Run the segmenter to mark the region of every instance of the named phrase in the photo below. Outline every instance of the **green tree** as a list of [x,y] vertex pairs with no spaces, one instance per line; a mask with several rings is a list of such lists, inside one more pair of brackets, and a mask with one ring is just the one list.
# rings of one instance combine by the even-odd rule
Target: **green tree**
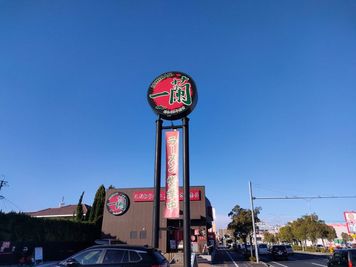
[[104,185],[101,185],[97,190],[95,196],[92,207],[90,210],[89,218],[89,222],[91,222],[101,224],[103,215],[105,200],[105,189]]
[[295,239],[291,228],[291,224],[290,226],[289,224],[285,226],[280,228],[279,231],[278,236],[281,242],[286,242],[291,243]]
[[324,221],[320,220],[316,214],[309,215],[305,215],[290,223],[289,224],[293,238],[299,242],[304,248],[308,239],[314,243],[320,238],[324,241],[324,239],[330,240],[334,239],[336,235],[335,230],[331,227],[326,225]]
[[[251,234],[253,229],[252,222],[252,214],[251,210],[242,208],[238,205],[236,205],[228,215],[231,219],[232,220],[228,225],[228,229],[232,230],[234,234],[235,238],[241,239],[244,243],[246,243],[247,237],[252,235]],[[254,213],[254,218],[256,223],[260,221],[258,217],[258,215],[260,212],[261,208],[257,207],[259,208],[255,208]]]
[[76,221],[83,221],[84,217],[83,213],[83,209],[82,202],[84,194],[84,191],[83,191],[79,199],[76,210]]
[[324,239],[325,241],[325,239],[329,241],[329,242],[333,240],[337,237],[335,229],[331,226],[325,224],[321,224],[319,229],[319,233],[318,235],[320,239],[321,237],[324,247],[325,245]]
[[346,243],[353,240],[353,239],[349,234],[342,232],[341,235],[341,237],[344,243]]
[[267,232],[266,231],[263,235],[264,242],[271,244],[272,244],[276,243],[276,238],[274,234]]

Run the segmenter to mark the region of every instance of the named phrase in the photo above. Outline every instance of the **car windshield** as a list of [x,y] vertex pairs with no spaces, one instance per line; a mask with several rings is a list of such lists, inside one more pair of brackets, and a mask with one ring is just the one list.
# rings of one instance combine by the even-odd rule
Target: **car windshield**
[[99,258],[102,252],[102,250],[98,249],[96,250],[90,250],[82,252],[72,257],[71,259],[75,259],[74,260],[82,265],[87,265],[94,264],[98,263]]
[[287,245],[284,247],[288,248],[292,248],[291,245]]
[[267,248],[267,245],[263,244],[261,244],[260,243],[259,248]]

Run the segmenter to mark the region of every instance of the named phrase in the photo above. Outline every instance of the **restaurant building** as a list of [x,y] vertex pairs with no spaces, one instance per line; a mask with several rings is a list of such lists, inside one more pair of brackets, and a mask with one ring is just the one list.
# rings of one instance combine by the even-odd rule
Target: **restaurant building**
[[[152,225],[154,192],[154,188],[114,188],[107,191],[103,218],[102,229],[103,235],[107,238],[117,239],[128,244],[137,245],[152,245]],[[190,186],[191,234],[192,252],[201,252],[206,249],[209,244],[215,240],[215,235],[212,231],[213,214],[210,202],[205,195],[205,186]],[[164,218],[165,202],[166,193],[165,188],[161,188],[160,197],[160,219],[159,248],[163,253],[178,252],[183,249],[183,189],[179,188],[179,207],[179,218],[175,219],[170,219]]]

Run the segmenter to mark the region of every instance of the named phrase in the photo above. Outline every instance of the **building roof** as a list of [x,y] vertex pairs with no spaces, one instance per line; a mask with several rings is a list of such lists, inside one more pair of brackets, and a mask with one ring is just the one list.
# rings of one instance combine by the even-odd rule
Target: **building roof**
[[[77,205],[67,205],[62,207],[54,208],[48,208],[43,210],[32,212],[28,212],[27,214],[33,217],[74,217],[76,214]],[[83,210],[83,215],[86,215],[90,206],[85,204],[82,204]]]

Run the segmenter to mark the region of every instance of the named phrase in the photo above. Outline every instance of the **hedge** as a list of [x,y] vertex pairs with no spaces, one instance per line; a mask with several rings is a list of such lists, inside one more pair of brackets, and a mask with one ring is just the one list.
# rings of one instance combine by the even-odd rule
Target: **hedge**
[[100,226],[92,223],[80,222],[65,220],[48,219],[31,217],[23,213],[16,213],[12,212],[7,214],[0,212],[0,241],[25,242],[37,242],[41,243],[46,242],[90,242],[100,238],[101,231]]

